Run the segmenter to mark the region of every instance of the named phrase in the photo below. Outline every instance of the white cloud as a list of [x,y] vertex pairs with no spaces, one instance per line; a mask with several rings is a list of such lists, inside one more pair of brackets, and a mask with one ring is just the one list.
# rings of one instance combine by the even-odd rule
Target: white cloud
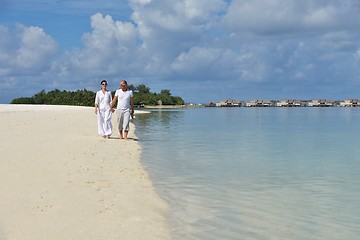
[[360,19],[359,12],[359,4],[357,0],[317,0],[319,1],[305,0],[301,1],[295,0],[269,0],[265,1],[259,0],[234,0],[231,5],[224,19],[224,26],[231,31],[245,31],[257,34],[285,34],[301,32],[325,31],[355,28]]
[[220,19],[218,14],[224,12],[226,9],[227,4],[222,0],[184,0],[180,1],[176,0],[169,0],[167,1],[147,2],[147,4],[135,4],[139,1],[131,1],[133,8],[133,20],[139,24],[147,28],[151,28],[156,31],[161,29],[173,32],[189,32],[199,30],[204,30],[204,28],[210,26],[215,23]]
[[54,69],[58,71],[61,70],[61,76],[65,78],[74,74],[77,76],[81,76],[83,74],[88,77],[93,76],[109,75],[118,73],[124,71],[129,68],[130,71],[133,60],[137,58],[137,52],[139,47],[137,44],[137,38],[138,32],[135,26],[129,22],[114,21],[110,15],[104,16],[98,13],[91,17],[92,32],[83,34],[84,49],[79,49],[67,52],[65,56],[55,64]]
[[304,23],[311,26],[312,25],[327,25],[333,23],[334,19],[335,21],[334,17],[336,17],[337,9],[334,7],[336,6],[327,6],[323,8],[316,9],[308,14],[309,15],[305,15],[304,19]]
[[57,52],[58,48],[56,42],[39,27],[28,27],[21,25],[17,25],[14,31],[9,31],[9,29],[4,26],[0,27],[0,32],[3,37],[0,43],[0,60],[1,70],[0,74],[4,76],[11,74],[22,75],[29,75],[38,74],[49,69],[51,61]]
[[[187,75],[191,75],[195,74],[201,69],[200,73],[205,70],[210,66],[217,62],[218,59],[222,57],[223,51],[220,49],[210,49],[197,47],[193,47],[187,52],[182,52],[176,59],[172,65],[172,69],[180,73],[184,73]],[[214,68],[207,70],[211,71],[215,69]]]
[[354,54],[353,57],[354,55],[355,59],[360,60],[360,49],[357,49]]
[[226,9],[226,4],[224,1],[220,0],[186,0],[184,1],[178,1],[175,5],[175,7],[176,11],[189,20],[202,21],[211,21],[211,18],[213,18],[215,14]]
[[52,61],[54,60],[57,55],[58,46],[52,38],[44,32],[44,30],[38,27],[29,27],[22,25],[17,25],[14,29],[10,30],[4,26],[0,26],[0,88],[1,92],[0,97],[0,103],[6,103],[15,97],[30,96],[46,87],[50,79],[44,77],[50,70]]
[[52,38],[48,36],[44,33],[43,29],[36,27],[26,27],[20,26],[19,32],[20,44],[19,48],[17,49],[16,62],[17,66],[28,69],[37,70],[44,70],[48,65],[48,61],[53,57],[57,50],[57,45]]
[[128,48],[134,48],[134,44],[136,40],[137,36],[137,30],[133,24],[129,22],[114,21],[110,15],[103,16],[100,12],[91,17],[91,24],[93,31],[89,33],[84,34],[83,40],[85,44],[86,48],[94,49],[99,48],[106,50],[110,48],[116,49],[121,48],[127,49]]
[[139,5],[144,6],[152,2],[152,0],[130,0],[129,2],[133,5]]
[[254,81],[256,82],[263,81],[268,70],[263,61],[257,58],[257,55],[264,50],[260,48],[247,49],[245,48],[237,52],[228,49],[214,48],[207,48],[195,47],[186,52],[182,52],[171,65],[172,69],[180,74],[191,76],[200,81],[206,81],[210,79],[217,79],[220,81],[230,81],[234,80],[241,81]]
[[[359,30],[355,27],[360,21],[358,0],[303,0],[236,0],[232,1],[218,0],[132,0],[128,2],[132,10],[131,19],[119,17],[115,15],[98,13],[91,16],[91,30],[85,30],[82,39],[83,47],[75,49],[68,49],[57,59],[56,42],[40,27],[20,25],[12,30],[0,24],[0,81],[2,85],[15,90],[20,81],[19,75],[28,82],[37,81],[45,82],[51,87],[74,89],[97,87],[97,79],[104,78],[116,79],[124,77],[140,81],[151,86],[154,81],[166,80],[177,86],[189,81],[195,86],[210,80],[227,83],[228,91],[233,91],[235,86],[252,85],[254,90],[259,87],[296,89],[299,79],[312,86],[311,91],[325,79],[338,87],[337,75],[345,79],[353,79],[357,75],[360,55]],[[67,8],[78,9],[82,5],[87,9],[93,9],[95,2],[77,1],[75,6],[71,1],[62,2]],[[116,1],[108,1],[106,9],[114,5]],[[285,88],[285,84],[293,84],[290,88]],[[235,87],[240,91],[246,91],[239,87]]]

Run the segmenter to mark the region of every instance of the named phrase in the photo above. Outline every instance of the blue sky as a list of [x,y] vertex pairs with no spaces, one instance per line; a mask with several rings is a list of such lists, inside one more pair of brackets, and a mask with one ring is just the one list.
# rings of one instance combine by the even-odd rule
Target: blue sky
[[173,96],[182,96],[186,102],[204,103],[232,98],[243,100],[266,99],[270,100],[293,99],[327,99],[340,100],[360,97],[360,2],[356,0],[201,0],[41,0],[0,0],[0,103],[8,103],[14,98],[30,96],[42,90],[76,90],[81,89],[98,90],[102,79],[108,79],[110,90],[117,90],[120,79],[126,79],[131,85],[145,84],[154,92],[169,88]]

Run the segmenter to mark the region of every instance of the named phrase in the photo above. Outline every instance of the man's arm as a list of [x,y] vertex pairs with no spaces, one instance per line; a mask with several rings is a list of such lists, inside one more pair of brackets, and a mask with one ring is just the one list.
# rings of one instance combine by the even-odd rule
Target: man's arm
[[134,106],[133,97],[130,97],[130,101],[131,111],[131,117],[134,118]]

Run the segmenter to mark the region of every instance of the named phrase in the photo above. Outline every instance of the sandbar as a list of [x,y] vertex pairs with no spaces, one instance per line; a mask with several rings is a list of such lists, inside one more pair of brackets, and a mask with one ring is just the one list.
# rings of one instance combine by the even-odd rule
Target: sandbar
[[155,240],[170,239],[170,229],[166,221],[167,204],[156,192],[146,171],[140,162],[141,147],[134,133],[136,122],[131,124],[129,140],[119,140],[113,115],[114,132],[111,139],[104,139],[97,135],[97,122],[93,107],[0,104],[0,143],[1,149],[0,172],[0,239],[9,240],[15,239],[30,240],[110,240],[115,239],[128,240]]

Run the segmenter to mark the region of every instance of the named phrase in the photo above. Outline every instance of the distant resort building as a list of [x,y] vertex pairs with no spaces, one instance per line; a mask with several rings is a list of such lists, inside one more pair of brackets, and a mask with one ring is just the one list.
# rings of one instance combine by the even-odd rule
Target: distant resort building
[[279,107],[301,107],[306,105],[306,103],[300,100],[296,100],[284,99],[286,100],[282,100],[276,103],[276,106]]
[[279,101],[261,100],[241,101],[233,99],[223,100],[225,101],[215,102],[211,102],[204,106],[209,107],[338,107],[336,106],[345,107],[360,107],[360,99],[350,99],[342,101],[337,101],[321,99],[317,99],[309,101],[310,100],[283,99]]
[[273,106],[273,102],[268,100],[252,100],[245,103],[246,108],[247,107],[269,107]]
[[233,99],[229,99],[227,100],[222,101],[215,103],[216,108],[217,107],[240,107],[242,105],[240,101]]
[[350,99],[340,102],[340,107],[360,107],[360,100],[358,99]]
[[317,99],[315,100],[311,100],[313,101],[308,102],[308,106],[311,107],[331,107],[335,106],[335,101],[331,100],[327,100]]

